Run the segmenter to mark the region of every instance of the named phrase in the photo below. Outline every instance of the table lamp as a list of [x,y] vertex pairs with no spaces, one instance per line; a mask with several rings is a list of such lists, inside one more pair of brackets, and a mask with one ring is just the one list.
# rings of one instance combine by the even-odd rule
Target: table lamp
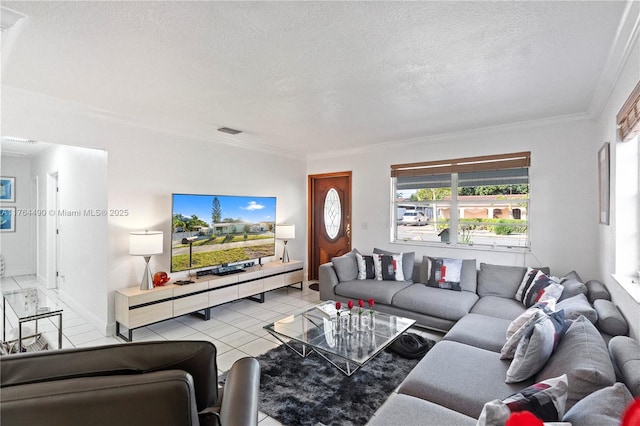
[[140,288],[142,290],[149,290],[154,288],[152,276],[154,275],[150,272],[149,262],[152,255],[163,253],[163,233],[159,231],[142,231],[138,232],[131,232],[129,240],[130,242],[130,247],[129,254],[135,256],[143,256],[145,260],[146,265]]
[[287,263],[290,261],[287,249],[287,244],[288,240],[291,240],[295,238],[295,225],[283,224],[279,224],[281,225],[276,225],[276,239],[284,240],[284,248],[282,258],[282,263]]

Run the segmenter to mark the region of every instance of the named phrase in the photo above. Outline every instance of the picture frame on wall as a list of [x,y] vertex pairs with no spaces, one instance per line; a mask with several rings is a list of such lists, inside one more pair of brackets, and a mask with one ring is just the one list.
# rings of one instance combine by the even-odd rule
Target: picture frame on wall
[[15,202],[15,177],[0,177],[0,202]]
[[16,207],[0,207],[0,232],[15,232]]
[[609,151],[610,147],[607,141],[601,148],[598,153],[598,171],[599,193],[599,223],[602,224],[609,225],[610,221],[610,153]]

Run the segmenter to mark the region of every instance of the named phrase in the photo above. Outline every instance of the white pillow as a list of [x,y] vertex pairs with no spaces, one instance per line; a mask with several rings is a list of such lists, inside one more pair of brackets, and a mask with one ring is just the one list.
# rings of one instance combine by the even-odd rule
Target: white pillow
[[356,257],[358,269],[358,274],[357,278],[358,280],[362,280],[366,279],[366,263],[363,256],[360,253],[356,252]]
[[381,255],[379,254],[373,253],[375,254],[372,254],[374,265],[375,279],[378,280],[382,280],[382,268]]
[[402,264],[403,253],[399,253],[401,254],[393,254],[392,256],[394,264],[395,280],[398,281],[403,281],[405,280],[403,270],[403,262]]

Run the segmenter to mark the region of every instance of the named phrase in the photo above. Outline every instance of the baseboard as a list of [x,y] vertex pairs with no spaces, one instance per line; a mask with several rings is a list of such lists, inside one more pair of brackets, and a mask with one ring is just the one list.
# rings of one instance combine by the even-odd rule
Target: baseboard
[[92,325],[99,332],[105,336],[109,336],[107,322],[102,320],[89,310],[85,308],[82,304],[78,303],[74,298],[67,293],[60,289],[59,294],[60,299],[66,304],[74,311]]

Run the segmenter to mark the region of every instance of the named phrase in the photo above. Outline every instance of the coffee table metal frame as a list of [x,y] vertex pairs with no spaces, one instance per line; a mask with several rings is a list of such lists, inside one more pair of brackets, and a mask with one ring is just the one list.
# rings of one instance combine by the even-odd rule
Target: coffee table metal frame
[[[415,324],[415,320],[375,311],[375,327],[349,333],[346,329],[336,333],[335,327],[336,323],[325,313],[316,306],[304,312],[289,316],[263,327],[264,329],[298,355],[304,358],[314,352],[320,356],[348,377],[352,375],[388,346],[403,333]],[[335,304],[331,300],[318,306]],[[367,308],[362,315],[370,315]],[[346,311],[340,315],[349,315]]]
[[56,301],[49,297],[42,291],[36,288],[27,288],[18,290],[5,292],[3,294],[3,341],[6,341],[7,319],[7,302],[18,318],[18,348],[22,348],[22,339],[28,337],[23,335],[22,324],[28,322],[35,321],[35,335],[38,336],[38,320],[54,316],[58,316],[58,349],[62,349],[62,317],[63,309],[58,305]]

